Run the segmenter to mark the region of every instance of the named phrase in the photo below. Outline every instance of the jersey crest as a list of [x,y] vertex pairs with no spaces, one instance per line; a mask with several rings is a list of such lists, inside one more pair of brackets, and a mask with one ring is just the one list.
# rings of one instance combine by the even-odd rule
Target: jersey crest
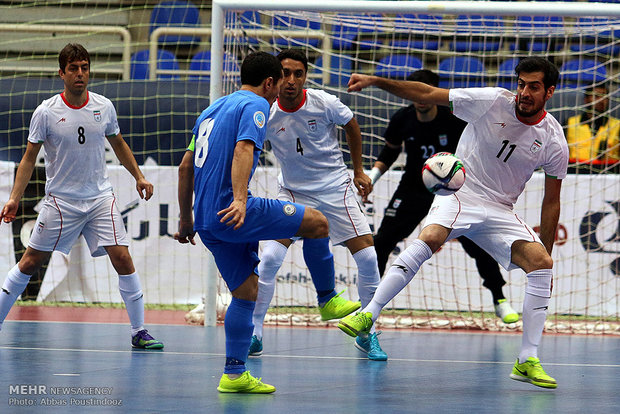
[[440,134],[439,137],[439,142],[441,146],[446,146],[448,143],[448,138],[447,134]]
[[317,129],[317,121],[315,120],[309,120],[308,123],[308,128],[310,132],[315,132]]
[[94,110],[93,112],[94,120],[97,122],[101,122],[102,117],[101,116],[101,111],[99,110]]
[[536,153],[540,150],[542,146],[542,142],[538,141],[540,140],[535,140],[533,144],[531,145],[530,150],[531,152],[535,154]]

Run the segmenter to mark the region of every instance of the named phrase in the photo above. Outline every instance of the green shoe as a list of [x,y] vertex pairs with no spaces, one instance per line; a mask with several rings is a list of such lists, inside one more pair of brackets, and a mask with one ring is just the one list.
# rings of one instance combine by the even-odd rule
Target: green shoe
[[343,318],[338,324],[338,328],[340,329],[348,335],[352,337],[357,337],[360,333],[364,334],[368,334],[373,324],[372,317],[372,313],[368,312],[358,312],[353,315],[349,315]]
[[224,393],[254,393],[263,394],[272,393],[276,391],[275,387],[271,385],[262,383],[261,378],[257,379],[251,376],[249,371],[245,371],[241,376],[233,380],[229,378],[228,374],[223,374],[220,380],[219,386],[217,388],[218,391]]
[[146,329],[143,329],[135,334],[132,338],[132,347],[136,348],[145,349],[163,349],[164,345],[162,342],[155,339],[150,335]]
[[495,313],[505,324],[517,322],[519,320],[519,316],[517,312],[510,306],[506,299],[500,299],[495,307]]
[[520,364],[518,358],[516,361],[511,372],[510,377],[511,378],[518,381],[527,382],[540,387],[557,389],[557,383],[555,379],[546,374],[542,367],[538,358],[530,357],[524,363]]
[[361,303],[347,300],[339,296],[344,292],[344,290],[332,298],[326,303],[322,306],[318,307],[320,312],[322,321],[326,321],[334,319],[339,319],[344,317],[350,314],[355,311],[361,307]]

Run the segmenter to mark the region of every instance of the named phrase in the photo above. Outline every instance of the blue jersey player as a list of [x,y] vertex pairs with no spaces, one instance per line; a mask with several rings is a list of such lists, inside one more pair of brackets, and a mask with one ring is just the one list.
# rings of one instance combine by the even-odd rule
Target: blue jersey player
[[[219,392],[272,393],[276,388],[251,376],[245,366],[253,330],[252,317],[258,290],[258,240],[288,239],[294,236],[309,238],[325,238],[328,234],[327,220],[319,211],[291,202],[253,197],[247,187],[256,167],[263,144],[270,107],[278,94],[283,77],[281,64],[276,57],[264,52],[255,52],[246,57],[241,66],[241,90],[216,100],[199,116],[193,129],[192,141],[179,167],[179,190],[180,217],[179,230],[174,237],[181,243],[195,244],[194,236],[197,231],[201,240],[214,256],[216,264],[232,295],[225,319],[226,349],[226,365],[218,387]],[[192,219],[192,189],[195,194]]]

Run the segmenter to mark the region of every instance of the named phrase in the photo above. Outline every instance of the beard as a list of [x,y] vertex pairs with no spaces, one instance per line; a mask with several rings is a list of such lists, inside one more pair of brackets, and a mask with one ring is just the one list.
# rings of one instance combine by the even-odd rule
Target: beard
[[535,115],[539,112],[544,108],[544,103],[538,106],[533,106],[530,110],[522,109],[521,105],[521,101],[520,98],[515,106],[515,110],[518,115],[525,118],[526,117],[530,117]]

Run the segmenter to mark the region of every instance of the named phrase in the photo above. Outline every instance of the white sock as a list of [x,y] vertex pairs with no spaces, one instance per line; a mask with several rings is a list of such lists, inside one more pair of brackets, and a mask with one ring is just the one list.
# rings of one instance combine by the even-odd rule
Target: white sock
[[406,250],[402,252],[392,264],[381,281],[370,304],[362,310],[365,312],[371,312],[373,317],[373,323],[378,317],[380,312],[387,304],[391,300],[412,280],[422,264],[432,256],[432,252],[429,246],[421,240],[415,239],[412,243]]
[[[371,301],[380,282],[380,278],[377,261],[377,255],[374,246],[370,246],[360,250],[352,255],[356,263],[358,270],[358,292],[360,299],[362,308],[365,308]],[[374,324],[371,328],[370,333],[374,333],[375,329]]]
[[276,274],[285,259],[288,248],[277,241],[271,240],[263,243],[263,247],[258,267],[259,277],[257,298],[253,314],[253,320],[254,326],[253,335],[256,335],[259,340],[262,340],[264,319],[275,291]]
[[0,331],[4,321],[15,301],[25,289],[32,275],[23,274],[19,269],[17,263],[8,273],[6,278],[2,286],[2,290],[0,293]]
[[552,269],[542,269],[531,272],[527,274],[527,283],[524,300],[522,317],[523,323],[523,329],[522,344],[519,356],[519,363],[523,363],[530,357],[538,358],[537,349],[541,339],[547,314],[547,310],[550,300],[550,296],[552,273]]
[[129,275],[119,275],[119,290],[122,298],[126,306],[126,309],[130,320],[132,336],[144,328],[144,303],[140,280],[137,271]]

